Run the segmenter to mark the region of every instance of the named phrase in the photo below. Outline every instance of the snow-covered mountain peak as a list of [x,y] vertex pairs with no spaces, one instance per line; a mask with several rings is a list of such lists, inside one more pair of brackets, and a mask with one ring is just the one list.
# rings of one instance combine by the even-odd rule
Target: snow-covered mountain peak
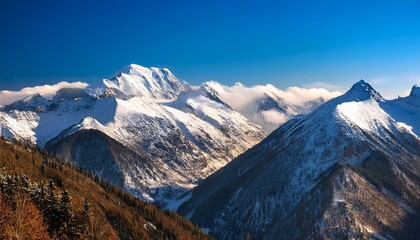
[[32,95],[25,98],[21,100],[16,101],[10,104],[5,106],[4,109],[6,111],[16,110],[23,111],[39,111],[41,112],[45,110],[47,106],[52,102],[38,93],[33,95]]
[[229,109],[232,110],[232,109],[228,104],[223,101],[218,97],[218,93],[213,89],[210,87],[204,85],[202,86],[201,86],[199,90],[200,90],[201,94],[206,97],[213,101],[214,101],[223,105]]
[[420,87],[418,85],[414,85],[412,88],[409,96],[412,97],[414,97],[419,98],[420,96]]
[[384,100],[382,96],[368,83],[362,79],[358,82],[353,85],[350,90],[346,92],[343,96],[345,96],[347,102],[348,101],[362,101],[370,99],[368,98],[372,98],[375,100],[379,102],[383,102]]
[[289,107],[285,101],[279,97],[275,96],[270,96],[270,95],[266,93],[265,92],[261,98],[257,100],[258,104],[258,112],[265,111],[274,110],[278,110],[279,112],[283,112],[285,113]]
[[41,94],[37,93],[36,94],[29,96],[23,99],[23,102],[40,101],[46,100],[45,99]]
[[188,89],[180,94],[176,101],[172,102],[170,106],[180,109],[188,108],[190,112],[191,105],[189,103],[196,101],[212,105],[216,109],[225,108],[231,112],[232,108],[218,97],[218,93],[212,88],[205,84],[201,86],[197,87],[198,86],[193,86]]
[[47,101],[47,99],[43,97],[43,96],[38,93],[30,96],[28,96],[26,97],[21,100],[24,103],[34,103]]
[[146,67],[136,64],[130,64],[125,66],[112,75],[110,78],[111,79],[115,78],[123,74],[132,75],[142,76],[150,74],[151,70],[153,72],[160,72],[168,74],[173,76],[172,72],[167,68],[149,67],[151,68]]
[[116,77],[121,74],[123,73],[128,74],[133,74],[135,71],[138,75],[138,73],[144,73],[148,71],[149,69],[140,65],[134,64],[130,64],[125,66],[116,72],[111,78]]
[[126,99],[137,96],[149,98],[162,102],[174,100],[181,92],[186,90],[190,87],[187,83],[181,82],[166,68],[157,68],[153,67],[149,68],[134,64],[130,64],[120,70],[109,79],[105,79],[95,86],[95,83],[89,91],[95,95],[114,95],[119,98]]
[[[105,126],[100,123],[99,121],[94,118],[90,117],[84,117],[79,123],[74,125],[67,130],[69,131],[65,131],[63,132],[67,135],[70,135],[76,132],[81,130],[85,130],[94,129],[99,130],[105,133],[109,133],[108,132]],[[65,135],[61,136],[59,137],[65,137],[63,136]]]

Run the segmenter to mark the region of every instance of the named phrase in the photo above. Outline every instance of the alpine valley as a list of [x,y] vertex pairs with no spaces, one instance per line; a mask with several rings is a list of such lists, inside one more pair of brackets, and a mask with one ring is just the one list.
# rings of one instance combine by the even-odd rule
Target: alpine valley
[[[133,64],[125,67],[109,78],[91,83],[88,88],[63,88],[57,91],[55,96],[49,98],[36,94],[4,106],[0,112],[0,134],[8,138],[13,138],[36,144],[65,159],[73,161],[87,171],[91,171],[142,199],[160,206],[175,210],[181,202],[176,199],[188,190],[196,186],[198,182],[222,167],[235,157],[261,141],[268,134],[264,129],[247,118],[218,97],[217,87],[223,86],[214,82],[206,83],[198,87],[180,81],[166,68],[147,68]],[[289,105],[272,91],[265,94],[268,101],[258,102],[260,108],[253,108],[254,116],[260,116],[260,123],[267,123],[268,130],[272,130],[272,124],[265,121],[260,114],[262,110],[283,111],[290,108],[295,110],[287,112],[289,117],[306,112],[295,105]]]

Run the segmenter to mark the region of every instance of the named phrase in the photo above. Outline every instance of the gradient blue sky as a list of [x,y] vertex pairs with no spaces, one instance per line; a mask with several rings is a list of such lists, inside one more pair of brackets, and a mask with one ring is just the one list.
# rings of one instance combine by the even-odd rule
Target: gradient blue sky
[[196,84],[209,80],[215,80],[227,85],[238,81],[248,85],[270,83],[281,88],[292,86],[324,86],[344,89],[362,78],[370,82],[380,91],[389,96],[408,90],[412,85],[420,83],[420,1],[368,1],[346,0],[324,1],[315,0],[301,1],[160,1],[42,1],[0,0],[0,89],[19,89],[23,87],[62,81],[87,81],[107,77],[125,65],[135,63],[145,66],[167,67],[180,79]]

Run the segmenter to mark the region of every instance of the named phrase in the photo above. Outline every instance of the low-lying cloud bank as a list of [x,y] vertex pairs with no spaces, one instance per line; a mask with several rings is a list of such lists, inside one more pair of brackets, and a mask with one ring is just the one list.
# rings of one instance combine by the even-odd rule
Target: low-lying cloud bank
[[232,87],[225,86],[213,81],[205,83],[218,92],[221,99],[229,104],[231,107],[240,111],[248,107],[250,103],[256,99],[263,97],[266,94],[277,96],[283,99],[286,103],[299,106],[309,101],[315,100],[322,97],[325,101],[343,94],[340,91],[330,91],[324,88],[311,88],[289,87],[284,90],[279,89],[270,84],[264,85],[257,85],[248,87],[240,83],[235,83]]
[[271,124],[278,124],[276,125],[282,124],[288,121],[290,117],[283,113],[273,110],[269,110],[267,111],[262,111],[261,113],[265,120],[266,121]]
[[[339,89],[331,85],[316,83],[316,86],[305,85],[305,87],[289,87],[283,90],[276,87],[270,84],[264,85],[257,85],[248,87],[240,83],[236,83],[232,86],[225,86],[213,81],[209,81],[204,84],[216,91],[220,99],[228,104],[235,110],[241,113],[248,118],[263,127],[267,132],[271,132],[279,126],[287,121],[295,115],[304,114],[318,104],[321,103],[320,98],[327,101],[342,94],[342,93],[333,89]],[[285,113],[274,108],[263,111],[258,110],[261,99],[267,99],[267,95],[276,101],[281,105],[287,105],[290,107]],[[319,86],[327,86],[328,88]]]
[[47,98],[52,97],[56,94],[57,91],[63,88],[80,88],[85,89],[89,84],[82,82],[73,82],[71,83],[63,81],[53,85],[45,85],[41,86],[29,87],[24,88],[19,91],[8,91],[6,90],[0,91],[0,105],[7,105],[14,102],[18,100],[24,99],[24,98],[38,93]]

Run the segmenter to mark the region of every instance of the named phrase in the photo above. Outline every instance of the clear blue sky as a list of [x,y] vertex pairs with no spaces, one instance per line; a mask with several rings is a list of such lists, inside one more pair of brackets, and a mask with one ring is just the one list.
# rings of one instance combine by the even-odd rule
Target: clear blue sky
[[362,78],[370,81],[383,91],[397,91],[392,86],[396,81],[402,90],[420,82],[420,1],[387,0],[377,1],[340,0],[330,1],[309,0],[267,1],[170,1],[151,0],[147,1],[68,1],[0,0],[0,89],[18,89],[22,87],[60,81],[85,81],[107,77],[126,64],[135,63],[145,66],[168,67],[180,79],[196,84],[209,80],[215,80],[228,85],[238,81],[247,85],[271,83],[279,87],[295,86],[307,86],[328,84],[345,87]]

